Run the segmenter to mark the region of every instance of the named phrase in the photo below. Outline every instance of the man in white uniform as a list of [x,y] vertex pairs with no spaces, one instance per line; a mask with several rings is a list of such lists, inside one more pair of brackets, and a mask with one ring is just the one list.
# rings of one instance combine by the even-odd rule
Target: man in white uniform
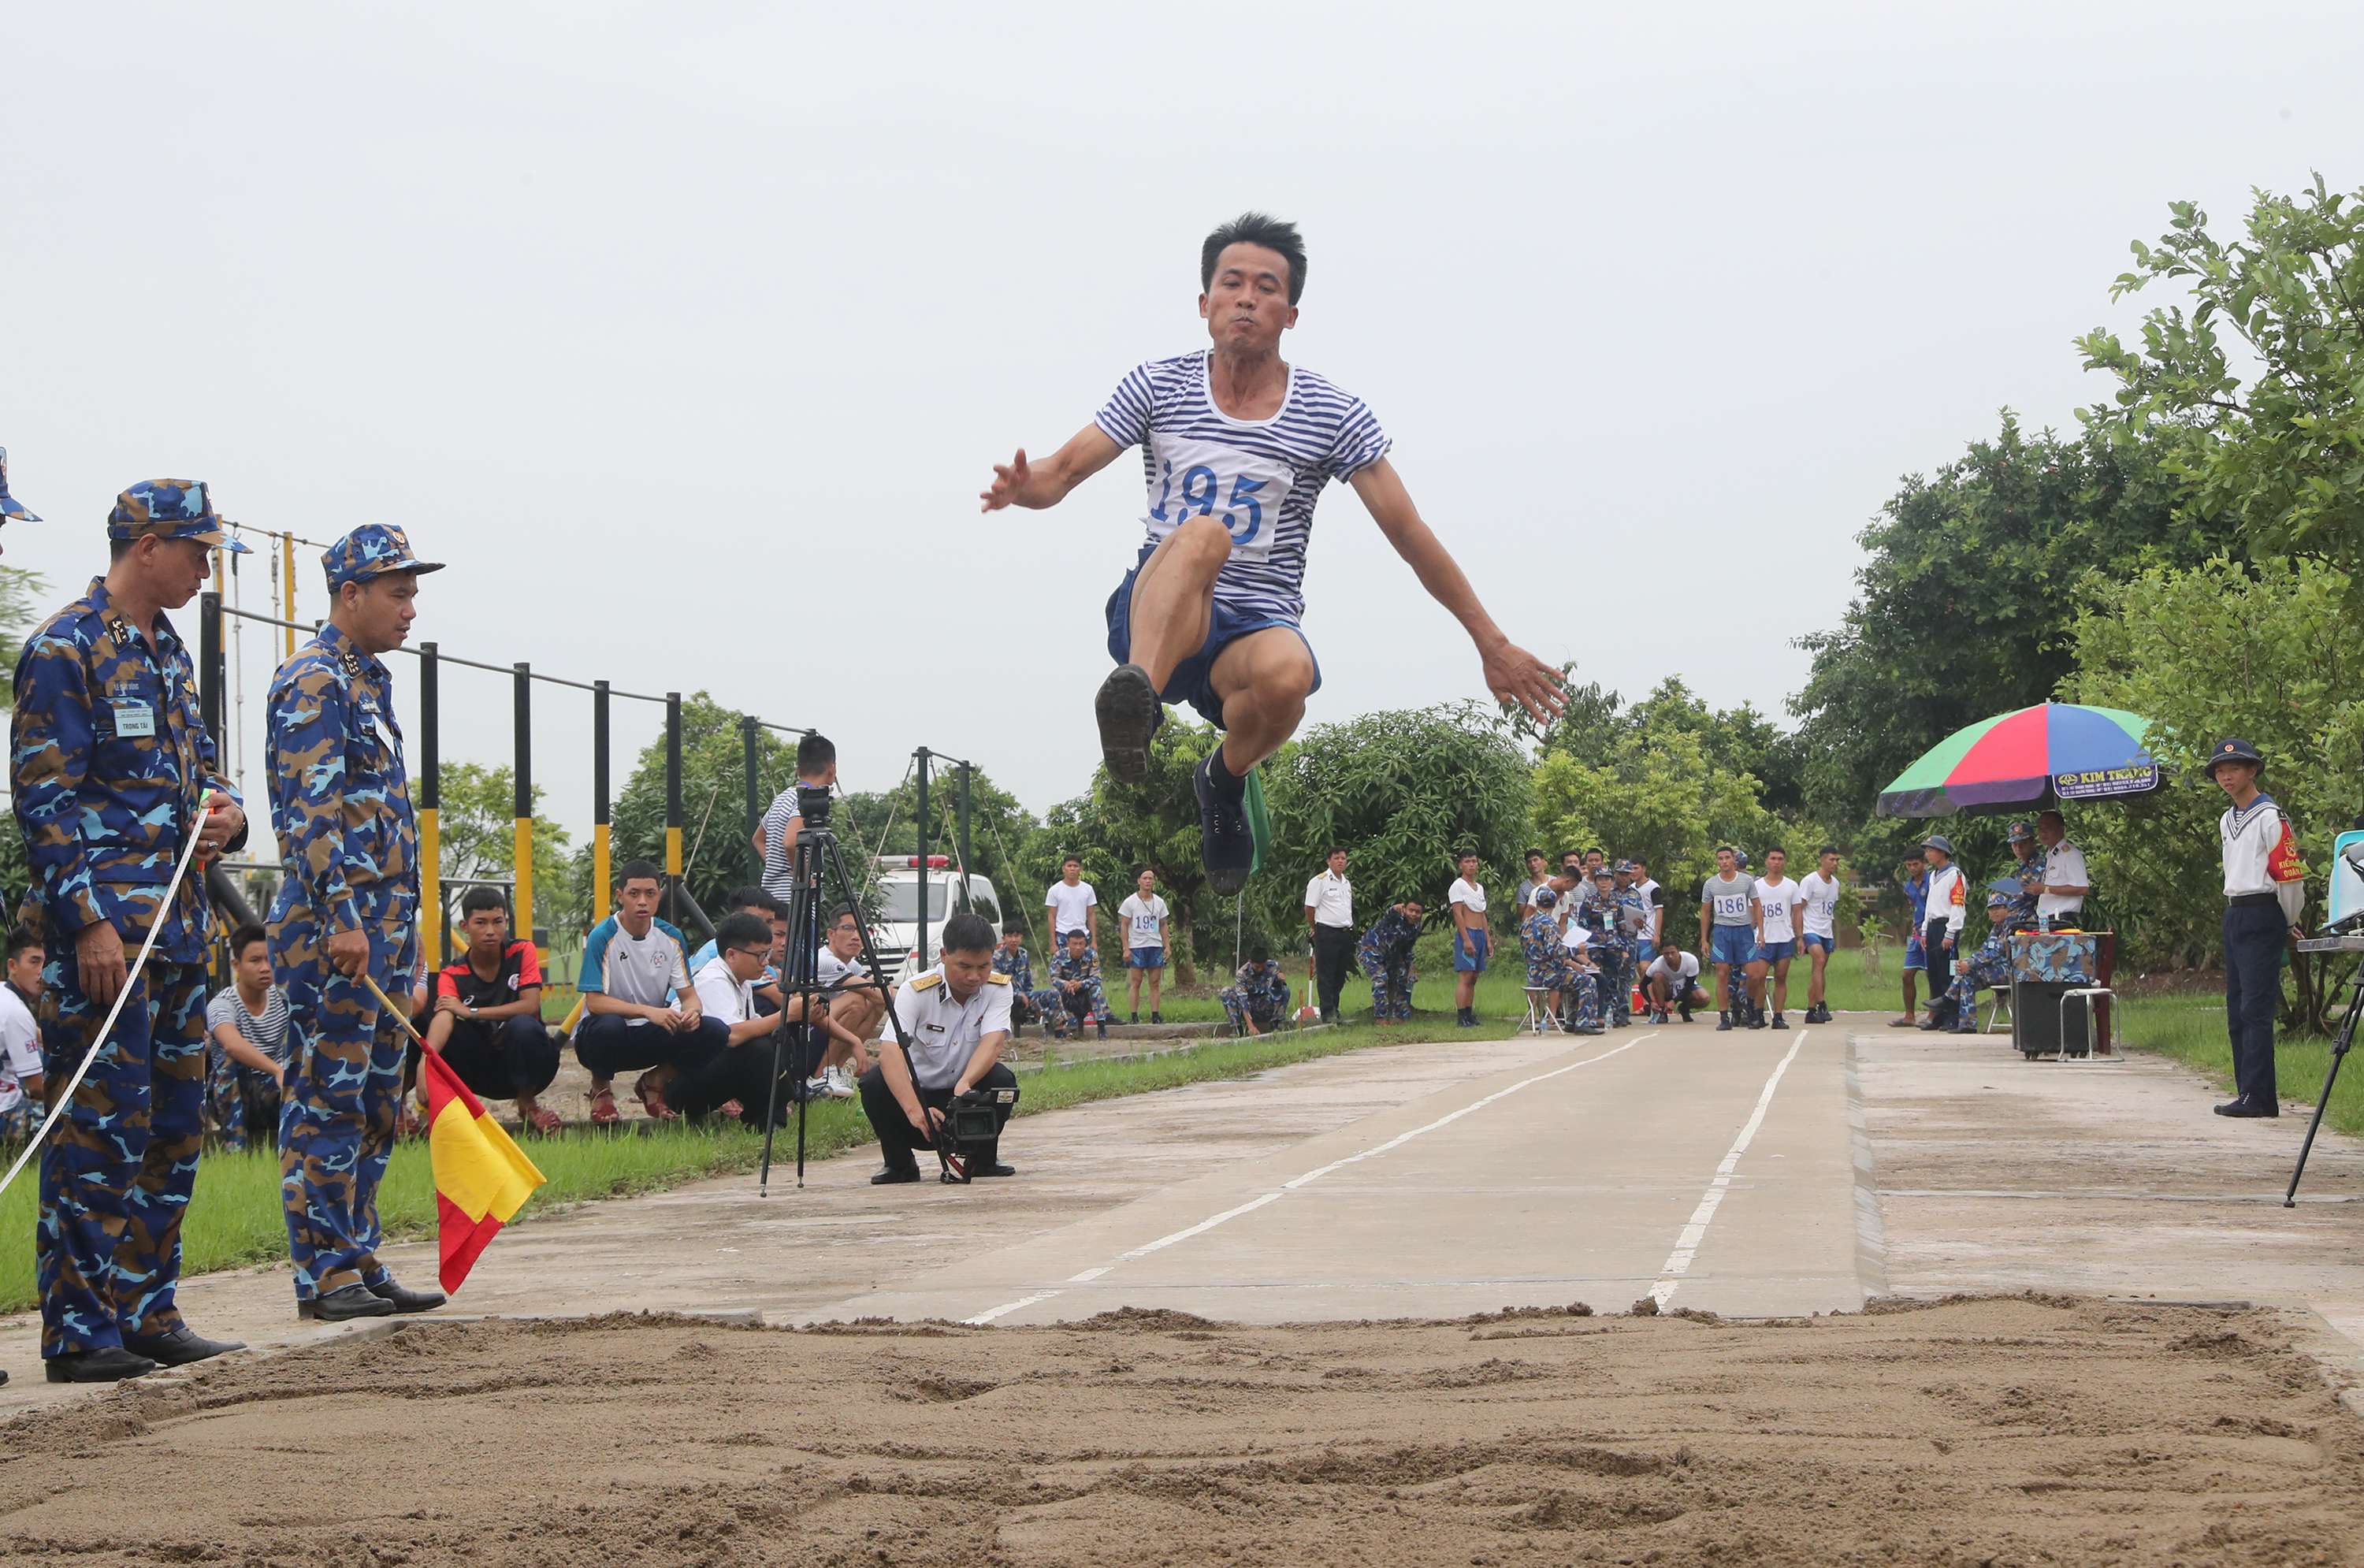
[[[993,971],[994,930],[982,917],[965,910],[946,919],[938,964],[898,985],[892,1005],[906,1047],[892,1028],[879,1039],[879,1062],[862,1074],[859,1086],[864,1111],[881,1142],[885,1166],[870,1179],[873,1184],[895,1184],[920,1179],[915,1150],[934,1148],[945,1127],[947,1107],[960,1095],[976,1088],[1016,1088],[1014,1073],[998,1059],[1009,1029],[1011,995],[1008,976]],[[1012,1176],[1015,1169],[998,1162],[998,1145],[973,1157],[969,1173],[978,1177]],[[1009,1106],[995,1107],[1005,1125]]]
[[2090,878],[2082,851],[2066,838],[2064,820],[2058,811],[2047,810],[2037,817],[2036,834],[2046,849],[2042,890],[2037,900],[2037,916],[2054,926],[2076,924],[2070,917],[2081,913],[2083,902],[2091,891]]
[[1352,884],[1346,874],[1347,851],[1333,845],[1327,855],[1325,870],[1309,880],[1302,903],[1312,942],[1314,976],[1321,1020],[1337,1023],[1344,979],[1356,947],[1352,902]]
[[2247,740],[2228,736],[2211,751],[2206,771],[2232,802],[2219,818],[2225,906],[2222,925],[2227,1024],[2236,1076],[2236,1097],[2213,1108],[2220,1117],[2271,1118],[2280,1114],[2274,1055],[2274,1024],[2287,940],[2303,938],[2305,869],[2295,833],[2276,801],[2258,788],[2265,759]]

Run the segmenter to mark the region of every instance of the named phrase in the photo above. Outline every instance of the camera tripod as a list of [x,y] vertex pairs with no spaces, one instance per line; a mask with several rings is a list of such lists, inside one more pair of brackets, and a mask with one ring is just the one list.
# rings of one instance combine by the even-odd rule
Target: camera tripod
[[[827,787],[797,785],[797,807],[803,822],[794,851],[789,919],[780,986],[783,1008],[772,1039],[773,1059],[764,1115],[764,1140],[759,1177],[759,1196],[766,1195],[783,1089],[795,1096],[797,1186],[803,1188],[807,1156],[806,1078],[826,1051],[814,1043],[826,1040],[826,1029],[813,1022],[815,1009],[839,993],[845,984],[825,984],[817,979],[817,961],[824,932],[825,911],[841,904],[854,910],[862,933],[861,967],[888,1003],[884,1016],[908,1059],[909,1041],[896,1012],[861,904],[829,822],[831,804]],[[837,898],[824,899],[824,876]]]
[[[2342,1064],[2356,1035],[2360,1010],[2364,1010],[2364,960],[2360,960],[2353,978],[2349,1004],[2332,1045],[2327,1073],[2285,1195],[2284,1207],[2295,1206],[2295,1194]],[[2339,951],[2364,952],[2364,935],[2345,935],[2312,940],[2300,943],[2300,951],[2321,953]]]

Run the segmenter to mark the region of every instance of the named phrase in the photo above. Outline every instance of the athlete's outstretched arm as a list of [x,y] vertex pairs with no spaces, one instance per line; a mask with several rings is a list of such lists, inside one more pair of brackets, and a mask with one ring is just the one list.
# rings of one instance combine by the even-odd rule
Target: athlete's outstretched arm
[[1039,509],[1057,505],[1078,484],[1106,466],[1122,450],[1096,424],[1087,426],[1041,465],[1031,465],[1022,448],[1018,450],[1010,465],[994,465],[995,478],[990,487],[981,494],[982,511],[988,512],[1012,505]]
[[1414,571],[1427,592],[1460,621],[1478,647],[1488,688],[1500,702],[1517,702],[1539,723],[1547,724],[1563,713],[1567,703],[1558,671],[1510,641],[1484,608],[1461,569],[1421,516],[1391,463],[1382,457],[1355,472],[1350,481],[1387,539]]

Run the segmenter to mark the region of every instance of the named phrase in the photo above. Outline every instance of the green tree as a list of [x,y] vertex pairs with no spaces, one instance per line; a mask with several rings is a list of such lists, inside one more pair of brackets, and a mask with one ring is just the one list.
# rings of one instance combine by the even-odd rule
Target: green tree
[[2083,414],[2093,428],[2124,443],[2150,443],[2180,486],[2178,516],[2236,524],[2252,560],[2293,553],[2319,555],[2356,578],[2364,562],[2364,192],[2331,195],[2320,176],[2295,198],[2256,190],[2244,237],[2228,242],[2211,233],[2208,215],[2192,202],[2170,203],[2170,227],[2155,245],[2134,241],[2135,270],[2120,275],[2111,290],[2114,301],[2164,279],[2188,289],[2192,306],[2155,307],[2144,318],[2138,350],[2099,328],[2076,339],[2089,369],[2106,371],[2119,382],[2113,399]]
[[[730,890],[760,880],[761,866],[745,817],[745,766],[740,717],[701,691],[683,698],[682,784],[685,880],[709,917],[720,917],[722,899]],[[615,865],[640,857],[663,865],[664,857],[665,745],[662,733],[640,753],[611,810],[611,853]],[[794,778],[794,746],[775,731],[758,730],[756,797],[759,810]],[[590,871],[585,855],[575,878],[588,904]],[[855,857],[850,834],[845,843],[849,862]]]
[[[1014,862],[1035,824],[1032,816],[1011,795],[998,787],[982,769],[976,769],[970,782],[970,871],[990,880],[1006,911],[1020,897],[1023,881]],[[835,807],[835,825],[850,867],[860,877],[868,873],[858,862],[877,855],[909,855],[918,851],[917,778],[909,776],[892,791],[847,793]],[[929,851],[957,859],[959,768],[938,760],[931,770]]]
[[[515,774],[509,764],[490,767],[465,762],[442,763],[439,773],[439,873],[448,883],[467,879],[512,877],[515,866]],[[587,928],[587,909],[566,830],[540,813],[545,792],[538,784],[533,791],[532,857],[536,925],[555,932],[577,932]],[[451,894],[451,907],[457,911],[457,893]]]
[[1295,949],[1303,943],[1302,890],[1333,843],[1349,850],[1357,917],[1366,922],[1387,905],[1416,895],[1435,910],[1456,874],[1454,857],[1466,847],[1478,853],[1487,886],[1506,887],[1522,875],[1529,811],[1529,762],[1510,723],[1475,702],[1380,713],[1314,728],[1265,765],[1274,851],[1248,895],[1272,932]]
[[[2073,627],[2079,664],[2062,690],[2072,700],[2124,708],[2155,721],[2149,742],[2167,776],[2159,793],[2136,806],[2080,813],[2078,833],[2110,917],[2136,964],[2193,964],[2219,955],[2222,901],[2216,823],[2226,799],[2199,771],[2215,737],[2234,733],[2250,739],[2269,758],[2266,785],[2291,816],[2309,861],[2311,892],[2322,890],[2332,841],[2364,801],[2364,655],[2354,637],[2349,581],[2338,570],[2315,562],[2266,562],[2248,568],[2219,559],[2188,570],[2154,569],[2104,587]],[[2301,960],[2296,1012],[2320,1028],[2325,975]]]
[[1976,442],[1932,478],[1910,477],[1858,539],[1869,558],[1857,572],[1857,594],[1837,628],[1799,639],[1813,654],[1811,676],[1788,705],[1801,722],[1791,743],[1802,806],[1823,822],[1864,824],[1852,837],[1858,855],[1890,861],[1918,827],[1867,819],[1880,788],[1929,747],[1970,722],[2047,699],[2072,665],[2071,628],[2088,574],[2123,578],[2148,564],[2192,564],[2225,547],[2225,531],[2175,512],[2172,483],[2141,443],[2115,444],[2093,432],[2071,440],[2047,432],[2029,438],[2007,411],[1996,439]]

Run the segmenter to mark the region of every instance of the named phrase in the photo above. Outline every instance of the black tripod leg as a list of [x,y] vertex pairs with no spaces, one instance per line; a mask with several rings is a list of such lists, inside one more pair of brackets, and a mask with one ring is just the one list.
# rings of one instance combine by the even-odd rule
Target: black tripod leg
[[2351,1046],[2360,1008],[2364,1008],[2364,966],[2359,966],[2355,990],[2332,1049],[2326,1075],[2285,1197],[2284,1207],[2294,1207],[2295,1195],[2309,1154],[2328,1105],[2343,1060]]

